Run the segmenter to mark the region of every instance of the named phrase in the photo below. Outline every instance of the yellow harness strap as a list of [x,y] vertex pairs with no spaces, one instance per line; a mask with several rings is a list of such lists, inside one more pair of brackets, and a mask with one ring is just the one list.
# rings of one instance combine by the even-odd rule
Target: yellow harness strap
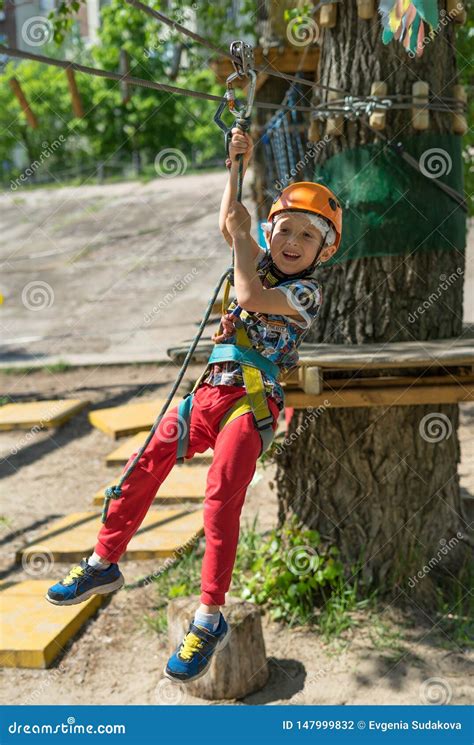
[[[273,438],[273,417],[268,405],[262,374],[260,370],[249,365],[241,364],[242,374],[246,394],[233,404],[220,421],[219,430],[238,417],[248,413],[253,413],[262,442],[262,452],[268,448]],[[252,344],[240,318],[236,318],[236,345],[244,347],[252,348]],[[222,316],[235,307],[235,303],[229,304],[229,298],[231,283],[227,279],[222,300]],[[196,391],[207,371],[207,366],[194,385],[192,393]],[[242,310],[241,316],[246,317],[248,312]],[[223,329],[220,323],[218,334]]]

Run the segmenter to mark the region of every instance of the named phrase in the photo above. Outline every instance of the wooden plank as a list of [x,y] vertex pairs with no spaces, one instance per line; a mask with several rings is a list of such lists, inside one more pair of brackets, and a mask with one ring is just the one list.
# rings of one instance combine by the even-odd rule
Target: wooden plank
[[[474,375],[463,375],[448,374],[444,375],[397,376],[382,376],[363,378],[359,378],[354,375],[347,377],[335,379],[331,378],[324,378],[324,390],[331,390],[340,388],[355,387],[385,387],[392,386],[405,387],[409,386],[444,385],[452,385],[454,384],[462,386],[470,383],[474,383]],[[309,370],[314,368],[300,368]]]
[[[116,438],[128,435],[132,435],[151,428],[165,403],[165,399],[154,399],[145,401],[127,404],[122,406],[99,409],[89,412],[89,421],[93,426],[110,435]],[[179,396],[172,400],[169,408],[171,409],[175,406],[182,400]]]
[[[133,454],[137,452],[147,437],[149,430],[145,430],[138,433],[120,444],[116,449],[106,456],[106,465],[110,466],[125,465]],[[212,461],[213,453],[212,449],[208,449],[203,453],[196,453],[194,457],[185,462],[192,466],[205,463],[209,463]]]
[[286,396],[286,406],[301,409],[310,407],[327,406],[328,408],[343,407],[403,406],[407,405],[453,403],[474,400],[474,383],[463,386],[452,385],[438,386],[395,387],[365,389],[355,388],[349,388],[333,391],[324,390],[320,395],[311,395],[296,391],[289,391]]
[[381,344],[347,345],[311,345],[303,343],[299,349],[300,365],[315,365],[340,369],[411,367],[431,367],[437,364],[448,366],[474,364],[474,339],[444,339],[446,340],[428,341],[397,342]]
[[66,75],[69,89],[71,97],[72,107],[75,117],[80,118],[84,118],[84,111],[81,98],[78,89],[74,70],[69,66],[66,70]]
[[95,613],[102,603],[104,596],[96,595],[78,605],[64,606],[54,606],[47,602],[44,597],[49,587],[54,583],[55,579],[38,579],[17,583],[13,583],[0,587],[0,605],[1,609],[0,634],[0,666],[16,668],[46,668],[62,653],[67,642],[74,637],[91,616]]
[[38,128],[38,123],[37,119],[30,106],[22,89],[21,85],[18,80],[14,76],[9,81],[10,86],[22,109],[24,113],[29,125],[34,129]]
[[[171,509],[149,510],[135,535],[131,540],[121,560],[138,560],[170,556],[198,534],[203,524],[202,510],[191,511],[176,507]],[[17,561],[34,566],[35,557],[42,556],[49,562],[63,562],[78,561],[91,554],[94,548],[101,525],[99,511],[71,514],[53,522],[47,530],[32,543],[17,552]]]
[[[183,466],[175,466],[161,486],[156,497],[157,500],[164,500],[171,502],[175,501],[192,500],[200,501],[204,498],[206,486],[208,467],[199,465],[191,467]],[[109,486],[118,484],[119,476],[102,488],[94,495],[94,505],[101,505],[103,502],[105,489]]]
[[[306,72],[313,73],[317,66],[319,58],[319,48],[315,46],[305,50],[305,57],[302,56],[301,48],[293,46],[278,47],[269,47],[264,55],[264,49],[261,47],[254,47],[254,57],[256,66],[260,66],[267,67],[269,71],[277,71],[289,73],[300,72]],[[226,79],[234,70],[232,63],[228,58],[220,58],[209,63],[219,81],[224,83]],[[246,79],[241,80],[237,79],[232,83],[236,87],[242,87],[246,85]],[[265,71],[261,71],[258,75],[265,75]]]
[[[474,364],[474,338],[452,338],[443,340],[402,342],[356,345],[322,344],[303,343],[299,349],[299,366],[317,366],[325,368],[356,370],[369,368],[376,369],[407,367],[460,366]],[[214,346],[210,340],[205,340],[199,344],[192,358],[194,362],[206,362]],[[167,349],[167,353],[175,362],[181,362],[188,351],[188,345],[184,344]]]
[[6,404],[0,408],[0,430],[31,429],[32,427],[49,428],[57,427],[69,419],[90,403],[85,400],[73,399],[69,400],[65,399],[63,400],[49,400],[33,402],[17,403]]

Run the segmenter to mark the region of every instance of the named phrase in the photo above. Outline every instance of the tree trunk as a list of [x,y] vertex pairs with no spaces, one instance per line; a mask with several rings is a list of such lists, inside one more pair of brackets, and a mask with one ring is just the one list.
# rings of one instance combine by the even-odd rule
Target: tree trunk
[[[269,674],[259,608],[254,604],[230,596],[226,598],[225,617],[230,629],[230,635],[226,647],[214,654],[219,655],[218,664],[213,656],[209,670],[203,678],[186,684],[186,690],[193,695],[210,700],[231,700],[240,699],[262,689],[268,681]],[[199,604],[199,596],[172,599],[168,606],[168,650],[170,655],[182,640],[189,627],[189,622],[194,610]]]
[[[348,567],[360,560],[365,579],[400,595],[410,580],[446,543],[451,550],[443,553],[443,566],[458,570],[466,549],[458,533],[463,532],[457,464],[460,452],[457,433],[458,406],[434,405],[326,409],[320,416],[311,418],[306,411],[296,411],[291,423],[291,434],[304,423],[304,431],[278,457],[277,477],[280,524],[291,512],[339,547]],[[399,255],[365,256],[322,268],[318,276],[323,290],[323,303],[319,319],[304,341],[345,344],[437,339],[459,336],[462,331],[462,279],[450,285],[439,301],[411,322],[407,320],[410,313],[425,301],[440,284],[440,277],[464,267],[464,252],[454,249],[410,250],[400,247]],[[421,59],[412,60],[397,41],[383,46],[378,16],[367,22],[358,18],[355,0],[338,5],[338,21],[334,29],[326,29],[321,41],[320,83],[345,89],[355,95],[370,95],[371,81],[386,80],[389,94],[411,94],[412,84],[420,79],[429,82],[430,92],[451,97],[456,78],[454,24],[448,24],[434,41],[428,44]],[[333,137],[319,156],[318,167],[336,154],[375,141],[374,134],[359,121],[345,121],[343,137]],[[413,135],[410,109],[389,112],[385,135],[402,140]],[[451,114],[430,111],[430,133],[450,133]],[[425,418],[434,413],[446,431],[435,441],[424,432]],[[402,161],[398,166],[419,190],[419,176]],[[377,159],[368,165],[368,179],[378,180]],[[344,218],[352,207],[345,205]],[[402,198],[411,200],[410,190]],[[365,212],[371,209],[368,197]]]

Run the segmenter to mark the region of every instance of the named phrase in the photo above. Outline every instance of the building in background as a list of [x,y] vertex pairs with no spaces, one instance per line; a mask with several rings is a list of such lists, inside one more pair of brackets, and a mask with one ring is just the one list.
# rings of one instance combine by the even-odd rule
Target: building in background
[[[0,14],[0,42],[25,51],[38,52],[40,48],[49,42],[52,37],[52,29],[48,17],[57,5],[57,0],[4,0],[4,7]],[[97,42],[97,35],[100,24],[100,9],[109,0],[85,0],[77,13],[77,27],[80,35],[83,40],[92,44]]]

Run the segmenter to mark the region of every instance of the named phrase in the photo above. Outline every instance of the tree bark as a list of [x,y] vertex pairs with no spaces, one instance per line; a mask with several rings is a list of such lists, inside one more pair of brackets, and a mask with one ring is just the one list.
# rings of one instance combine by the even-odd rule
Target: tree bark
[[[459,456],[457,405],[422,405],[327,410],[313,418],[305,411],[295,411],[289,433],[302,432],[278,457],[277,481],[280,525],[294,512],[306,526],[318,529],[326,539],[339,547],[348,567],[359,560],[366,580],[398,594],[407,589],[408,580],[447,543],[451,546],[441,562],[450,571],[458,571],[465,554],[465,545],[458,535],[464,532],[457,467]],[[464,255],[459,251],[441,250],[352,260],[320,270],[318,277],[323,289],[323,304],[319,319],[304,341],[346,344],[457,337],[462,333],[462,279],[450,286],[438,304],[409,324],[406,317],[440,284],[440,273],[447,275],[464,265]],[[426,46],[422,58],[413,61],[397,41],[383,46],[378,16],[367,22],[358,18],[355,0],[339,4],[337,27],[323,31],[319,82],[350,91],[354,95],[369,95],[371,81],[386,80],[390,94],[410,94],[413,81],[428,80],[431,92],[450,97],[457,80],[453,23],[442,29],[440,36]],[[336,153],[376,140],[373,133],[359,122],[345,121],[343,137],[334,137],[320,155],[319,164]],[[410,110],[398,110],[388,114],[385,133],[389,138],[413,134]],[[424,416],[435,413],[447,435],[435,443],[422,435]],[[440,133],[450,132],[451,114],[430,111],[430,130]]]

